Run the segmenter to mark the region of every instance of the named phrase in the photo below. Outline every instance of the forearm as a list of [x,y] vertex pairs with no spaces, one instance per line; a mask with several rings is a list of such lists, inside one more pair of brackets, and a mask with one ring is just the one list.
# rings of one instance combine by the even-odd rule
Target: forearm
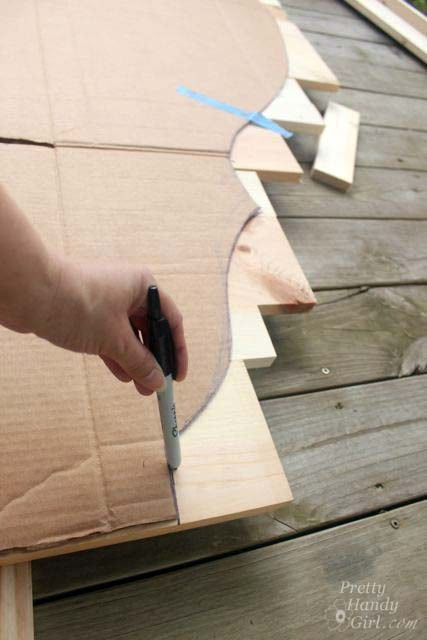
[[0,184],[0,324],[20,332],[35,332],[41,316],[47,307],[46,302],[54,293],[57,276],[57,261],[44,244],[38,233],[6,192]]

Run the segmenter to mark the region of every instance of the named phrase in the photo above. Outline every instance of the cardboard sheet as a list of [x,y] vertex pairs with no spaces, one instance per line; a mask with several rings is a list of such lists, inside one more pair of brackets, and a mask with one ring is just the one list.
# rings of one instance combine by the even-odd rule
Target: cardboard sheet
[[[173,295],[184,315],[191,367],[187,381],[175,387],[179,425],[188,425],[215,391],[229,364],[229,332],[226,281],[229,259],[237,235],[255,206],[233,173],[228,156],[232,138],[243,123],[232,116],[195,103],[174,92],[179,83],[248,109],[261,110],[282,87],[286,69],[280,36],[270,14],[255,0],[186,0],[182,2],[146,0],[142,2],[24,0],[15,7],[1,5],[4,31],[16,24],[26,40],[17,49],[9,35],[5,40],[16,75],[0,109],[0,136],[54,142],[57,148],[0,145],[0,178],[39,229],[47,243],[75,258],[119,258],[149,265],[158,280]],[[118,383],[97,358],[68,353],[30,336],[23,336],[1,329],[0,338],[1,447],[0,452],[0,550],[35,547],[143,523],[175,519],[177,514],[165,459],[156,399],[142,399],[131,386]]]
[[5,51],[0,68],[1,87],[10,87],[0,101],[0,136],[69,144],[108,145],[207,150],[225,153],[230,147],[234,134],[244,123],[232,115],[198,104],[176,92],[177,86],[182,85],[250,111],[262,110],[282,88],[286,71],[285,53],[275,21],[258,0],[127,0],[121,3],[114,0],[23,0],[18,3],[2,3],[2,47]]

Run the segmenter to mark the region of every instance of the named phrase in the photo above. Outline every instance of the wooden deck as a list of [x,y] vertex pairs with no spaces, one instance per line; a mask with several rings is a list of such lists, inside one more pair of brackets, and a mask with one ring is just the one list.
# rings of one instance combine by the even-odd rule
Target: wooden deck
[[[423,498],[427,492],[427,376],[414,374],[427,359],[427,78],[422,64],[339,0],[290,0],[285,3],[289,17],[297,23],[341,80],[343,88],[333,99],[361,111],[361,125],[355,184],[346,195],[310,181],[307,172],[314,156],[314,139],[298,134],[290,145],[307,173],[302,185],[268,184],[267,189],[289,239],[319,299],[319,306],[308,315],[271,317],[267,322],[279,358],[271,369],[255,370],[251,375],[295,495],[295,502],[279,512],[180,534],[33,563],[36,640],[237,639],[321,640],[334,636],[334,606],[343,607],[351,596],[348,585],[383,585],[384,594],[351,595],[373,603],[387,599],[398,603],[395,613],[382,613],[355,611],[352,624],[338,638],[427,638],[425,597],[426,571],[427,508]],[[312,100],[323,109],[328,97],[312,91]]]

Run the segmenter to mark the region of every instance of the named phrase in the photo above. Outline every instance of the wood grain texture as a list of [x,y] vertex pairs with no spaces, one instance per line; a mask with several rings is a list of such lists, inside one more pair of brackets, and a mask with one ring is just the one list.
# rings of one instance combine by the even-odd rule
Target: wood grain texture
[[346,0],[346,2],[359,11],[366,17],[424,62],[427,62],[427,37],[421,32],[383,3],[378,0]]
[[[375,126],[366,126],[362,124],[359,130],[359,136],[356,160],[356,166],[373,167],[396,169],[403,169],[415,171],[427,171],[427,133],[415,131],[386,128]],[[312,163],[316,154],[316,141],[310,136],[301,134],[289,140],[289,146],[299,163]],[[357,168],[355,177],[357,181]]]
[[[383,93],[365,92],[345,88],[340,90],[337,100],[341,104],[360,112],[362,123],[371,125],[427,131],[427,117],[425,99],[391,95],[385,97]],[[310,98],[319,110],[323,111],[327,108],[328,96],[318,92],[309,92]],[[424,81],[427,87],[427,76]]]
[[314,135],[319,135],[323,131],[325,126],[321,115],[317,109],[307,96],[296,80],[288,78],[281,92],[263,113],[267,117],[293,132],[306,133]]
[[427,241],[427,221],[371,220],[304,220],[294,218],[280,221],[307,277],[314,288],[325,288],[344,287],[375,284],[425,283],[427,279],[427,257],[425,249]]
[[288,20],[278,20],[278,24],[284,41],[288,60],[289,69],[288,73],[289,77],[297,80],[302,87],[328,91],[337,91],[339,87],[339,81],[334,73],[323,60],[315,48],[295,24]]
[[342,3],[335,0],[318,0],[314,3],[310,0],[284,0],[283,5],[288,9],[297,9],[312,10],[320,14],[332,16],[354,17],[355,13],[351,8]]
[[263,408],[279,454],[285,466],[293,488],[294,500],[292,504],[275,511],[275,518],[298,531],[344,518],[352,518],[364,513],[427,495],[427,378],[416,376],[409,378],[343,388],[262,402]]
[[28,562],[8,567],[0,567],[0,640],[33,640],[34,636],[31,564]]
[[[418,377],[340,389],[263,402],[262,406],[280,456],[287,469],[290,481],[295,487],[294,502],[274,513],[175,534],[164,538],[151,539],[77,554],[33,562],[34,589],[36,598],[60,593],[160,570],[260,544],[276,542],[293,533],[365,513],[419,496],[426,487],[426,400],[424,380]],[[325,502],[324,497],[326,490],[330,498]],[[336,462],[331,467],[331,457]],[[412,474],[406,473],[409,466]]]
[[236,138],[232,149],[231,158],[232,166],[237,170],[256,171],[261,179],[298,182],[303,172],[284,139],[274,132],[253,125],[249,125],[240,131]]
[[[339,78],[343,87],[407,96],[427,98],[427,80],[421,63],[396,46],[351,40],[347,38],[325,34],[305,32],[307,36],[328,64],[332,67]],[[387,72],[382,71],[387,67]]]
[[409,24],[425,35],[427,35],[427,18],[418,10],[403,0],[380,0],[382,4],[388,7],[397,15],[404,19]]
[[427,335],[427,286],[401,286],[394,288],[376,288],[365,290],[318,292],[318,305],[309,315],[268,318],[266,322],[278,356],[271,368],[262,371],[252,371],[251,376],[259,397],[263,398],[279,396],[390,378],[399,376],[406,354],[417,341]]
[[[187,568],[97,592],[41,605],[36,608],[36,628],[39,640],[69,640],[84,636],[88,640],[115,640],[118,636],[133,639],[144,637],[209,640],[216,637],[226,640],[241,638],[278,640],[286,627],[288,637],[295,639],[320,640],[332,637],[325,618],[325,612],[339,598],[342,581],[384,584],[386,589],[384,596],[397,601],[405,619],[420,620],[424,614],[423,586],[426,572],[420,568],[420,560],[427,531],[426,505],[420,503],[330,530],[198,566]],[[375,636],[378,640],[391,639],[390,629],[376,629]],[[360,638],[360,629],[345,633],[348,638]],[[392,519],[397,528],[391,526]]]
[[[311,3],[310,9],[291,7],[287,7],[288,18],[295,22],[303,32],[314,32],[328,34],[341,37],[364,40],[381,43],[390,44],[390,38],[376,27],[369,22],[358,18],[350,13],[346,15],[341,15],[337,10],[331,20],[331,15],[317,10],[317,3]],[[336,3],[335,5],[336,9],[344,5]]]
[[341,191],[346,191],[353,183],[360,115],[357,111],[345,107],[338,103],[330,101],[324,115],[325,128],[319,139],[317,152],[310,176],[315,180],[329,185]]
[[359,218],[427,219],[427,176],[421,172],[405,171],[380,169],[357,167],[357,178],[352,187],[345,196],[330,187],[316,183],[309,176],[310,166],[302,165],[305,172],[300,184],[291,185],[269,182],[264,185],[278,217]]
[[[425,77],[423,63],[403,50],[400,46],[393,44],[390,39],[388,44],[352,40],[348,38],[318,33],[305,33],[306,37],[324,59],[326,63],[331,65],[338,74],[343,62],[349,65],[350,77],[355,74],[355,62],[372,64],[380,76],[380,68],[391,73],[393,69],[397,69],[417,72]],[[390,93],[402,95],[399,87],[395,87]],[[374,82],[370,82],[370,89],[379,91]],[[424,81],[420,76],[419,81]]]

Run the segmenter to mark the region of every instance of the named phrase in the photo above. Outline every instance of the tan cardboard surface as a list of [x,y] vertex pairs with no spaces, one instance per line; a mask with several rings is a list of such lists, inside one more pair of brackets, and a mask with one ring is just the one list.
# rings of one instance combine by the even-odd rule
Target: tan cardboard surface
[[[261,110],[283,86],[285,71],[282,43],[273,19],[256,0],[198,0],[118,3],[90,0],[86,3],[43,0],[25,2],[0,10],[10,23],[17,24],[27,40],[18,47],[8,37],[6,47],[17,71],[0,112],[0,137],[33,139],[47,141],[82,147],[53,149],[0,144],[0,178],[49,243],[74,258],[119,258],[150,265],[158,281],[174,296],[184,315],[191,365],[187,381],[175,387],[179,425],[184,426],[200,411],[225,374],[229,360],[229,332],[226,281],[229,259],[237,234],[255,206],[235,176],[227,156],[233,136],[243,122],[227,114],[205,107],[175,93],[179,83],[246,109]],[[34,547],[138,524],[174,519],[177,511],[165,459],[156,400],[139,398],[132,386],[118,383],[97,358],[67,353],[37,339],[0,330],[0,381],[2,445],[0,449],[0,550]],[[83,147],[102,146],[138,146],[139,151]],[[191,150],[214,151],[221,155],[193,154]],[[0,68],[8,90],[10,72]],[[156,152],[142,151],[140,147],[160,147]],[[161,147],[176,150],[167,154]]]
[[229,114],[198,103],[176,93],[179,84],[249,111],[262,110],[283,85],[286,68],[284,49],[276,22],[258,0],[128,0],[122,3],[115,0],[23,0],[18,3],[2,3],[2,30],[7,41],[0,45],[6,51],[0,62],[1,85],[7,87],[0,109],[0,136],[69,144],[135,146],[224,151],[229,150],[234,133],[244,122]]

